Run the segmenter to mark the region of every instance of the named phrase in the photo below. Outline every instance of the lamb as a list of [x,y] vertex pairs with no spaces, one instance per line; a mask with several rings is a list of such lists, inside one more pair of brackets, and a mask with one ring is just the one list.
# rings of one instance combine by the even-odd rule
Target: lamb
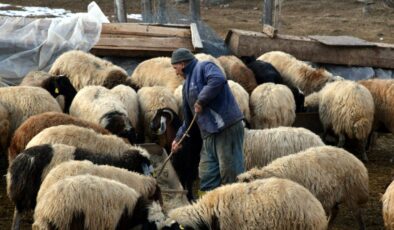
[[175,71],[171,64],[171,59],[168,57],[156,57],[142,62],[138,65],[134,71],[131,76],[130,81],[134,88],[139,89],[143,87],[162,86],[170,90],[170,91],[174,91],[178,86],[182,84],[184,80],[182,76],[178,76]]
[[394,113],[394,103],[393,99],[394,93],[394,80],[373,79],[369,79],[371,80],[367,80],[357,81],[359,83],[368,89],[372,96],[374,101],[375,109],[374,117],[373,130],[384,130],[384,128],[390,132],[394,134],[394,123],[393,119]]
[[113,64],[110,62],[97,57],[91,54],[82,51],[74,50],[66,52],[59,56],[50,68],[49,73],[53,75],[64,75],[68,77],[73,85],[77,91],[88,85],[98,85],[103,86],[110,89],[119,84],[125,83],[128,76],[126,71],[122,68]]
[[110,153],[86,150],[72,146],[60,144],[51,145],[45,144],[32,147],[25,150],[14,159],[9,166],[6,178],[7,182],[7,193],[10,199],[15,205],[14,225],[18,225],[19,219],[19,214],[34,208],[36,204],[36,196],[39,188],[42,182],[51,169],[62,162],[70,160],[89,160],[96,164],[106,164],[128,169],[129,170],[147,174],[150,166],[149,155],[140,148],[131,148],[121,153]]
[[172,92],[168,89],[164,87],[158,86],[152,87],[144,87],[140,89],[137,93],[140,107],[141,118],[141,122],[143,122],[145,142],[152,142],[153,138],[153,134],[150,130],[150,124],[157,110],[167,108],[171,109],[173,111],[179,111],[178,105],[176,100]]
[[12,135],[17,128],[27,119],[31,116],[45,112],[51,111],[62,112],[61,108],[54,98],[44,89],[30,86],[14,86],[10,87],[6,87],[0,88],[0,113],[2,120],[0,120],[0,130],[2,131],[0,141],[1,145],[0,150],[4,152],[8,146]]
[[247,91],[239,84],[231,80],[228,80],[228,84],[232,93],[233,94],[240,109],[244,116],[247,123],[250,123],[250,114],[249,99],[249,95]]
[[[129,118],[130,117],[136,118],[135,114],[128,115],[129,108],[137,105],[127,105],[121,99],[119,92],[115,93],[105,87],[99,86],[86,86],[78,92],[73,101],[70,108],[70,115],[77,117],[84,120],[99,124],[111,132],[121,137],[129,138],[130,143],[136,143],[136,132]],[[135,101],[127,103],[136,103]],[[135,110],[131,112],[135,113]]]
[[34,86],[43,88],[47,90],[58,102],[64,112],[67,113],[69,112],[69,107],[77,92],[67,77],[62,75],[58,76],[53,76],[43,71],[31,71],[25,76],[19,86]]
[[250,96],[251,124],[252,129],[258,129],[271,128],[281,126],[291,126],[295,120],[295,101],[293,96],[290,90],[286,86],[282,85],[278,85],[272,83],[268,83],[257,86]]
[[327,136],[329,131],[332,130],[335,135],[339,136],[338,146],[340,147],[344,146],[346,139],[350,139],[357,140],[364,144],[361,153],[362,159],[366,161],[368,160],[365,150],[365,146],[367,138],[372,128],[374,113],[374,102],[371,93],[363,86],[353,81],[345,80],[343,81],[338,81],[327,84],[319,93],[320,94],[319,107],[319,116],[324,129],[323,140]]
[[385,229],[392,230],[394,229],[394,212],[393,208],[394,204],[393,205],[394,189],[394,182],[391,182],[391,183],[387,188],[381,199],[382,203],[382,212],[384,221]]
[[[130,229],[141,224],[143,229],[147,229],[153,226],[162,228],[166,225],[164,216],[159,205],[155,203],[150,205],[140,194],[133,189],[123,184],[113,180],[90,175],[80,175],[66,178],[57,182],[50,187],[40,189],[46,199],[39,199],[34,214],[34,218],[33,229]],[[161,214],[161,218],[156,222],[157,214]]]
[[299,152],[315,146],[323,146],[325,145],[318,135],[304,128],[286,127],[257,130],[253,130],[245,129],[244,136],[243,153],[244,151],[244,168],[248,170],[254,167],[263,167],[278,158]]
[[219,187],[207,193],[194,204],[172,210],[168,214],[171,220],[175,220],[179,224],[185,228],[196,229],[225,229],[229,230],[260,229],[270,229],[283,230],[288,229],[307,230],[320,230],[327,229],[327,220],[322,206],[318,200],[304,187],[296,183],[289,180],[276,178],[268,178],[270,179],[259,180],[249,183],[236,183]]
[[291,55],[280,51],[271,51],[262,55],[257,59],[272,64],[281,75],[285,83],[296,87],[300,89],[306,96],[323,88],[326,83],[344,79],[340,77],[333,75],[327,71],[323,69],[316,69],[310,66],[304,62],[297,59]]
[[367,203],[369,194],[368,183],[368,173],[366,168],[363,163],[350,153],[343,149],[331,146],[320,146],[313,147],[301,152],[276,159],[268,165],[260,169],[253,169],[237,176],[239,181],[245,182],[272,177],[282,178],[291,180],[305,186],[321,203],[325,211],[330,218],[330,224],[335,219],[338,209],[339,204],[344,203],[353,211],[361,229],[365,229],[365,225],[362,218],[361,211],[361,206]]
[[80,175],[87,174],[105,178],[114,180],[122,183],[135,190],[144,197],[150,200],[160,201],[161,197],[160,190],[155,179],[153,177],[142,175],[136,172],[128,171],[125,169],[107,165],[97,165],[87,160],[81,161],[70,160],[72,161],[67,161],[56,166],[50,171],[43,181],[38,192],[37,196],[37,200],[41,200],[43,195],[42,191],[46,190],[55,183],[67,177]]
[[10,163],[16,156],[18,154],[23,151],[28,143],[32,138],[43,130],[47,128],[59,125],[73,124],[74,125],[93,129],[95,132],[107,135],[111,134],[109,131],[94,123],[86,121],[80,119],[63,113],[55,112],[46,112],[36,115],[32,116],[22,123],[14,133],[10,145],[8,149],[8,162]]
[[257,87],[257,84],[256,79],[253,72],[239,59],[235,56],[231,55],[227,55],[225,56],[221,56],[217,59],[220,63],[224,69],[228,80],[233,80],[233,81],[238,83],[239,84],[246,90],[248,94],[251,94],[253,90]]

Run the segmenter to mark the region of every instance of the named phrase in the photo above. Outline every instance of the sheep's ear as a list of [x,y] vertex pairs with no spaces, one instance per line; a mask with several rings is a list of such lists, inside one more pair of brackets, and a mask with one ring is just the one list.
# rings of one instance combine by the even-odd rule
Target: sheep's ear
[[168,109],[163,109],[163,113],[165,113],[169,114],[170,118],[170,121],[171,123],[174,117],[174,112],[172,110]]

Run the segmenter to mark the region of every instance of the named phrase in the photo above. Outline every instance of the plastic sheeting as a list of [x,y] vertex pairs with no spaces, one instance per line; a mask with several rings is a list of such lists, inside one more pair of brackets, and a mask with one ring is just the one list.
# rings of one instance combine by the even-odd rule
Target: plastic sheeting
[[86,51],[90,50],[99,39],[101,31],[101,24],[109,22],[96,3],[93,2],[89,4],[87,13],[78,13],[69,18],[41,19],[34,20],[25,18],[16,18],[8,17],[0,19],[0,76],[4,82],[10,85],[17,85],[27,73],[33,70],[39,70],[48,71],[51,65],[59,55],[69,50],[81,50]]

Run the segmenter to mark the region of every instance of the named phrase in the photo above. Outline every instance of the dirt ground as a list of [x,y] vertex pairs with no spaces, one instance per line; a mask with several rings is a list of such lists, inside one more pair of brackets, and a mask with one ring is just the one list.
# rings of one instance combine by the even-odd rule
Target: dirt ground
[[[370,5],[365,14],[364,4],[353,0],[334,0],[330,1],[316,0],[293,0],[282,2],[278,33],[296,35],[352,35],[369,41],[378,42],[394,43],[394,10],[385,6],[382,0],[374,0],[374,4]],[[393,163],[394,136],[386,134],[379,137],[376,144],[369,154],[370,161],[366,165],[368,169],[370,178],[370,199],[364,210],[364,215],[367,227],[374,230],[383,229],[380,196],[385,190],[385,186],[391,182],[391,171]],[[201,12],[203,20],[207,23],[223,38],[229,29],[234,28],[256,31],[261,31],[262,27],[260,22],[263,0],[235,0],[224,6],[202,6]],[[3,0],[2,3],[30,6],[45,6],[53,8],[62,8],[76,12],[86,11],[86,7],[90,0],[69,1],[59,0]],[[0,176],[0,229],[10,229],[13,208],[5,193],[5,178]],[[357,223],[353,218],[350,211],[341,207],[333,229],[357,229]],[[95,0],[107,16],[113,15],[113,0]],[[128,13],[140,13],[140,1],[128,1]],[[6,174],[6,159],[3,155],[0,159],[0,175]],[[175,7],[182,12],[187,12],[187,4],[180,4]],[[22,223],[22,229],[30,229],[30,219]],[[171,4],[175,1],[171,0]]]

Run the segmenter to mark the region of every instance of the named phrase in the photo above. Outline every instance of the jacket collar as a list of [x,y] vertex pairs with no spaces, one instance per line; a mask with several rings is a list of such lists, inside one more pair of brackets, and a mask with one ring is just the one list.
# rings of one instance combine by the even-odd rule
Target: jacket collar
[[184,75],[187,76],[191,74],[194,68],[198,61],[195,57],[194,59],[187,64],[183,70]]

